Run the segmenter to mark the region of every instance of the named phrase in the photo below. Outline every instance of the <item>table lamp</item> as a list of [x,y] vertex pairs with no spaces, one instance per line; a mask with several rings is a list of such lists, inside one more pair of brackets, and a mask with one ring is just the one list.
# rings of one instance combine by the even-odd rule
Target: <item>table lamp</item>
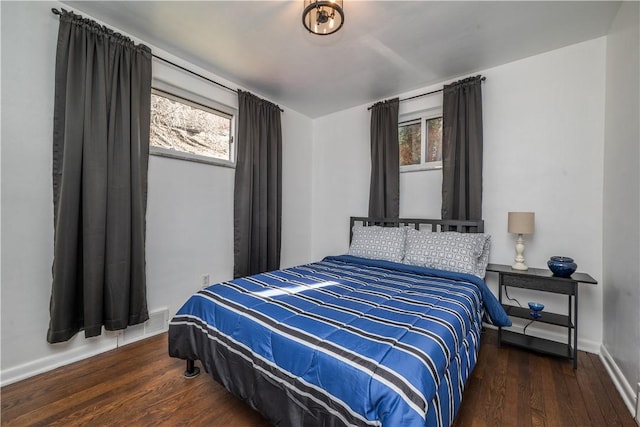
[[516,251],[515,262],[512,266],[513,269],[518,270],[528,270],[527,266],[524,262],[524,243],[523,234],[533,234],[534,230],[535,212],[508,212],[508,232],[518,234],[518,237],[516,243]]

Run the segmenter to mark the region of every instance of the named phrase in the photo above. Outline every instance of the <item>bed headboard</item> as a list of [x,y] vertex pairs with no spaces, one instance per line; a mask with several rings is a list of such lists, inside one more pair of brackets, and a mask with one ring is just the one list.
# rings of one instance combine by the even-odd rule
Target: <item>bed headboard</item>
[[395,218],[381,218],[359,217],[350,217],[350,236],[349,241],[351,244],[352,236],[352,229],[355,224],[361,224],[365,226],[375,226],[373,225],[388,227],[411,226],[417,230],[430,228],[432,232],[436,232],[453,231],[467,233],[484,233],[484,220],[454,220],[432,219],[417,219]]

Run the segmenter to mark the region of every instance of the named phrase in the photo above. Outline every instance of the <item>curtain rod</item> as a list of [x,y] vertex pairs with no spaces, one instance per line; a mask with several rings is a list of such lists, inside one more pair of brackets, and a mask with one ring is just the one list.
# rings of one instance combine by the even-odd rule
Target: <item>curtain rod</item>
[[[402,99],[399,100],[399,102],[410,100],[421,97],[441,92],[445,89],[443,88],[429,92],[417,95]],[[482,76],[480,80],[485,82],[486,78],[487,77]],[[368,110],[372,110],[373,105],[369,107],[368,106]]]
[[[162,57],[152,53],[153,57],[164,62],[182,70],[198,77],[216,85],[235,93],[238,93],[238,90],[229,87],[225,85],[184,67]],[[278,106],[279,111],[284,112],[284,110]]]
[[203,79],[230,91],[236,93],[237,93],[237,90],[229,87],[225,85],[200,74],[186,68],[182,66],[164,58],[152,53],[153,57],[164,62],[173,66]]
[[[238,93],[238,90],[227,86],[191,70],[155,54],[152,53],[152,57],[153,57],[164,62],[182,70],[200,78],[216,85],[223,88],[235,93]],[[58,15],[63,15],[57,8],[52,8],[51,10],[53,14]],[[279,110],[284,113],[284,110],[278,106]]]

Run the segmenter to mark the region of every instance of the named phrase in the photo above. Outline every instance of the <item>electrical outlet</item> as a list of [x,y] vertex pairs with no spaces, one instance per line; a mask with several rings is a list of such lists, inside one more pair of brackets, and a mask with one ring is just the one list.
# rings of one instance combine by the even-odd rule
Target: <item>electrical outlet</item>
[[208,274],[203,274],[201,278],[201,283],[202,287],[206,287],[209,286],[210,282],[210,275]]

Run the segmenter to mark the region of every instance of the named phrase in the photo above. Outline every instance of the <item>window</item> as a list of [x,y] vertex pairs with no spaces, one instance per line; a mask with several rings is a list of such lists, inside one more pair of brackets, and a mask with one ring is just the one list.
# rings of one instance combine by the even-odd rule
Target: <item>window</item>
[[185,98],[153,88],[151,99],[150,153],[159,155],[226,166],[233,166],[235,158],[233,147],[233,115]]
[[442,167],[442,116],[428,115],[425,113],[410,118],[405,116],[405,120],[399,123],[399,147],[400,171],[404,172],[420,170],[437,169]]

